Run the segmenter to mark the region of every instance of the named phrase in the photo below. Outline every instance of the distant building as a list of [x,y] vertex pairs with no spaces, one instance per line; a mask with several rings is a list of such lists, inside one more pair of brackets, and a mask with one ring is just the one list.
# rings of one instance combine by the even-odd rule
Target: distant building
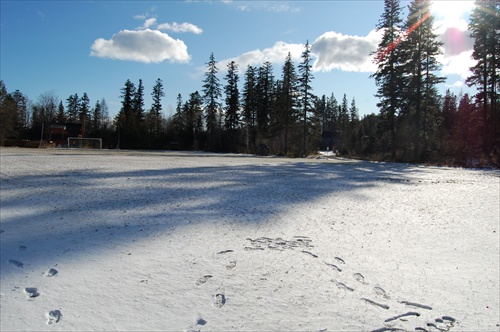
[[49,134],[49,141],[54,142],[58,146],[62,146],[67,144],[67,137],[78,137],[83,138],[83,128],[82,124],[76,123],[65,123],[63,124],[51,124]]

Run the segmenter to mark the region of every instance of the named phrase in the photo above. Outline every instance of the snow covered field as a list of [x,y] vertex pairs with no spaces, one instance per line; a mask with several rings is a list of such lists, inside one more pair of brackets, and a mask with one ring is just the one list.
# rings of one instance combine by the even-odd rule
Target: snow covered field
[[395,329],[414,331],[499,331],[500,294],[499,235],[500,172],[386,163],[374,163],[337,159],[292,159],[180,152],[100,151],[1,148],[0,152],[1,174],[1,241],[0,330],[118,330],[233,331],[383,331]]

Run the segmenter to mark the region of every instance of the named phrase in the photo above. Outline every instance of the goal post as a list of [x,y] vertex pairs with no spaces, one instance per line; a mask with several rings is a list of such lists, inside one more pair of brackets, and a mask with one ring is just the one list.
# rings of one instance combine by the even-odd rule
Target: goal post
[[69,148],[82,149],[102,149],[102,139],[100,138],[90,138],[72,137],[68,137],[67,140],[67,147]]

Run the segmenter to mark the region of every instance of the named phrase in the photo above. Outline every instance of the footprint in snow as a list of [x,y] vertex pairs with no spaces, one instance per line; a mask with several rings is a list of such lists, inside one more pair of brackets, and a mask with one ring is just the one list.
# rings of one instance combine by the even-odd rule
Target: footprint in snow
[[11,259],[7,261],[9,262],[8,263],[12,265],[13,265],[18,268],[22,268],[24,265],[24,263],[20,261]]
[[389,297],[384,289],[380,287],[374,287],[373,289],[376,294],[386,299],[390,299],[390,297]]
[[226,297],[225,296],[224,291],[219,290],[214,296],[213,305],[216,308],[220,308],[225,305],[226,301]]
[[26,251],[27,249],[28,248],[24,245],[22,245],[18,247],[18,251]]
[[231,261],[227,266],[226,264],[226,269],[229,270],[231,270],[236,267],[236,261]]
[[29,299],[37,297],[40,295],[37,288],[32,287],[28,287],[24,289],[25,294],[27,295]]
[[364,276],[360,273],[357,273],[353,274],[354,278],[359,282],[363,284],[366,284]]
[[52,277],[56,275],[57,273],[58,275],[58,270],[54,269],[55,268],[50,268],[50,269],[44,272],[45,277]]
[[56,323],[58,323],[62,318],[62,314],[60,310],[52,310],[47,314],[48,318],[47,324],[50,325]]
[[198,279],[196,283],[198,285],[200,285],[206,283],[208,279],[212,278],[214,276],[210,275],[204,275],[204,276]]

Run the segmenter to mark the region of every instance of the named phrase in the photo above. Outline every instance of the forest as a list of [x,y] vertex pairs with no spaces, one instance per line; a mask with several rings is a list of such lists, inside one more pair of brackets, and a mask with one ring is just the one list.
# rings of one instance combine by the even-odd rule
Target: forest
[[[227,65],[225,77],[220,77],[214,54],[210,54],[200,91],[194,91],[187,96],[177,95],[175,115],[166,118],[162,113],[163,81],[158,77],[150,94],[152,102],[150,109],[145,109],[145,90],[142,80],[136,82],[126,81],[120,90],[121,108],[115,117],[111,119],[105,98],[91,104],[88,94],[74,94],[61,101],[53,92],[43,93],[33,102],[19,90],[9,93],[5,82],[0,81],[0,146],[50,145],[52,129],[65,124],[79,124],[81,137],[102,137],[103,148],[136,149],[174,149],[300,157],[314,155],[321,150],[335,151],[337,155],[362,159],[475,167],[482,166],[500,166],[500,5],[499,1],[477,0],[469,21],[469,33],[474,42],[472,57],[476,63],[465,83],[477,91],[475,95],[464,94],[456,95],[449,90],[442,96],[437,89],[446,78],[438,76],[441,65],[438,60],[443,45],[433,31],[433,18],[430,12],[430,0],[414,0],[409,3],[407,19],[402,18],[403,8],[399,0],[384,0],[384,10],[376,28],[383,31],[382,39],[373,55],[377,70],[369,77],[376,82],[379,113],[360,117],[355,99],[344,94],[338,100],[334,94],[318,96],[314,94],[313,62],[309,42],[305,43],[300,63],[295,64],[289,52],[281,68],[275,69],[269,61],[257,66],[247,66],[240,76],[238,64],[233,61]],[[63,141],[53,144],[64,146]]]

